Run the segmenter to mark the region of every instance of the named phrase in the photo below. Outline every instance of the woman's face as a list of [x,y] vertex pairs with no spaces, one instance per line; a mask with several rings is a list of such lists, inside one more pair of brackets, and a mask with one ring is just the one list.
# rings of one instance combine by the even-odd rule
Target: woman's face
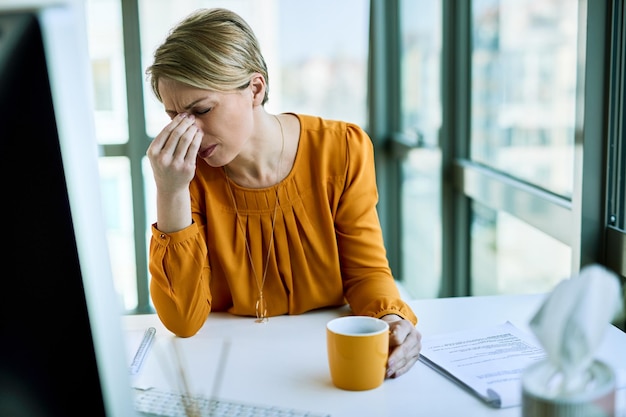
[[159,91],[167,114],[172,120],[177,114],[184,113],[195,116],[195,124],[203,133],[203,139],[197,156],[211,166],[218,167],[226,165],[244,150],[253,133],[254,124],[253,119],[254,97],[251,85],[244,89],[224,93],[196,88],[168,79],[160,79],[159,84]]

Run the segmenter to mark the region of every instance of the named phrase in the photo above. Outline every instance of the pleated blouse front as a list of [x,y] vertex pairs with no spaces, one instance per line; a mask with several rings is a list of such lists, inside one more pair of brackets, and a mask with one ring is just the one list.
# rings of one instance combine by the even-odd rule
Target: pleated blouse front
[[354,313],[379,317],[386,314],[397,314],[416,323],[417,319],[409,307],[401,299],[389,268],[376,209],[377,195],[372,143],[366,133],[354,124],[296,114],[300,121],[301,134],[295,162],[289,175],[276,186],[260,189],[241,187],[229,179],[222,168],[214,168],[199,160],[195,177],[190,186],[194,224],[181,231],[164,235],[153,225],[150,253],[151,295],[158,314],[165,326],[179,336],[189,336],[198,331],[211,311],[227,311],[235,315],[256,316],[255,306],[262,288],[269,315],[298,314],[320,308],[349,304]]

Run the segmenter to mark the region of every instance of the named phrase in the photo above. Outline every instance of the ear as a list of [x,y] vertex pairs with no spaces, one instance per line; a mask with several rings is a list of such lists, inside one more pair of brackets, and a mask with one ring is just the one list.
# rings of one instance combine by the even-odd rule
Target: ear
[[251,78],[250,85],[251,90],[253,95],[253,104],[254,106],[258,105],[262,105],[265,96],[266,86],[266,81],[262,74],[258,73],[254,73]]

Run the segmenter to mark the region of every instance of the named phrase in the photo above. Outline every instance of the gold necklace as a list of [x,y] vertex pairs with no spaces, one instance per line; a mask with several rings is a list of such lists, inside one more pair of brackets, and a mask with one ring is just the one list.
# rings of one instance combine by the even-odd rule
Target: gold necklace
[[224,171],[227,177],[227,181],[228,187],[235,211],[239,228],[244,238],[246,249],[259,294],[255,305],[256,317],[255,323],[265,323],[268,321],[267,306],[263,291],[264,286],[268,269],[270,256],[273,245],[275,224],[279,199],[279,192],[278,194],[280,170],[285,144],[283,127],[278,117],[274,115],[280,127],[282,140],[281,151],[277,165],[276,178],[277,185],[275,189],[276,197],[273,211],[272,226],[270,240],[268,246],[268,251],[264,267],[262,279],[260,283],[258,278],[252,257],[249,243],[240,216],[226,167],[224,165]]

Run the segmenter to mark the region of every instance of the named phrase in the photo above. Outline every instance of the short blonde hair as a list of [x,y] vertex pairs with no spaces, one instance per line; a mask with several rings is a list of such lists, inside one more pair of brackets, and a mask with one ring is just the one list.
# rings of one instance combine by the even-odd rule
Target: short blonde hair
[[149,77],[152,89],[157,98],[162,101],[158,88],[159,80],[163,78],[174,80],[193,87],[223,92],[244,88],[249,85],[252,74],[261,73],[267,82],[263,104],[268,101],[269,83],[267,67],[256,36],[247,22],[234,12],[221,8],[196,10],[171,29],[166,39],[155,51],[153,64],[147,68],[146,73]]

